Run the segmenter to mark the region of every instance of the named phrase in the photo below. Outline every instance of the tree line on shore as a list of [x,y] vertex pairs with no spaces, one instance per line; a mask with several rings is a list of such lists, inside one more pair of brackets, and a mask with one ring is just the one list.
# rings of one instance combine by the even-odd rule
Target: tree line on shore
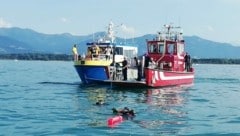
[[[0,59],[3,60],[36,60],[49,61],[53,60],[58,61],[73,61],[73,57],[72,55],[64,54],[50,54],[32,53],[26,53],[22,54],[0,54]],[[195,59],[196,58],[192,59],[192,63],[197,64],[240,64],[240,57],[239,59],[221,58],[203,58]]]
[[73,60],[73,59],[72,55],[62,54],[49,54],[33,53],[24,53],[22,54],[0,54],[0,59],[3,60],[37,60],[48,61],[52,60],[63,61],[69,61]]

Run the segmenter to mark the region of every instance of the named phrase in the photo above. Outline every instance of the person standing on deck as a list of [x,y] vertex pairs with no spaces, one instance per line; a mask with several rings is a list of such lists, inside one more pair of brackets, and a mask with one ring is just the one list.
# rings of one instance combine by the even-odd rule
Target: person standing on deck
[[144,65],[145,63],[144,67],[146,68],[149,67],[149,62],[151,61],[149,55],[147,53],[145,56],[145,62]]
[[122,70],[124,79],[122,80],[126,81],[127,79],[127,75],[128,63],[126,59],[126,57],[124,57],[124,59],[122,63]]
[[73,54],[74,58],[74,61],[78,61],[78,53],[76,44],[75,43],[72,49]]
[[190,55],[186,52],[186,54],[184,58],[185,62],[185,70],[187,70],[187,72],[190,71],[190,63],[191,59]]
[[96,59],[98,58],[98,55],[100,51],[100,49],[98,45],[94,43],[91,48],[91,58],[93,61],[93,58]]
[[156,68],[156,63],[152,57],[151,56],[149,63],[149,68],[153,68],[152,69]]
[[96,45],[96,57],[99,57],[100,49],[98,45]]
[[141,81],[142,73],[142,65],[140,60],[136,57],[134,57],[135,63],[136,61],[137,73],[137,79],[135,80],[140,81]]
[[106,60],[110,60],[110,56],[112,51],[111,47],[107,46],[106,50],[105,48]]

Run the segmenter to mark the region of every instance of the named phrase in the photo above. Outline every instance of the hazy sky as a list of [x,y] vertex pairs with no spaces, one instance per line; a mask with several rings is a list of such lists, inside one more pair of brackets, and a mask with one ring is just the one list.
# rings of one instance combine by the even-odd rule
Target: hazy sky
[[124,30],[118,30],[117,36],[124,36],[128,38],[134,36],[141,36],[145,34],[154,34],[161,29],[164,24],[172,23],[183,28],[183,33],[188,36],[196,35],[203,38],[219,42],[237,43],[240,44],[240,0],[0,0],[0,27],[12,27],[29,28],[41,33],[52,34],[70,33],[74,35],[85,35],[100,31],[105,31],[107,25],[111,20],[117,25],[124,24]]

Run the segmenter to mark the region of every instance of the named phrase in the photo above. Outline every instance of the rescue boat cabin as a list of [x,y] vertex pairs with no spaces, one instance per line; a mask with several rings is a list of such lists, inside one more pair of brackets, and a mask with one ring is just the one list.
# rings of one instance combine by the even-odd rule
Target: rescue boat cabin
[[170,31],[169,31],[164,35],[160,33],[159,32],[157,38],[152,40],[147,40],[147,49],[148,57],[152,58],[155,62],[156,64],[156,68],[169,71],[183,72],[185,71],[184,58],[185,54],[186,54],[184,50],[185,46],[184,41],[181,36],[183,34],[181,33],[170,33]]

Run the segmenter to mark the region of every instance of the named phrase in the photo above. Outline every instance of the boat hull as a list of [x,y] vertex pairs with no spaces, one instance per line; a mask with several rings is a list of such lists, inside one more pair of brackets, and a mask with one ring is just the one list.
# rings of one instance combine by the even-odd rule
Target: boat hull
[[[113,79],[112,75],[114,73],[110,72],[110,68],[109,66],[85,65],[77,65],[79,64],[75,65],[74,66],[83,84],[93,84],[102,83],[118,85],[122,85],[127,84],[125,85],[130,86],[138,84],[143,84],[143,81],[139,82],[136,81],[137,75],[137,69],[133,69],[129,68],[128,71],[128,79],[127,81],[123,81],[123,76],[121,71],[119,74],[120,75],[115,75]],[[144,86],[145,84],[145,79],[144,81]]]
[[181,72],[167,71],[155,69],[151,69],[147,68],[145,71],[146,85],[150,87],[158,87],[173,86],[185,84],[192,84],[194,80],[194,72]]
[[[133,88],[140,87],[149,87],[154,88],[161,87],[174,86],[186,84],[192,84],[194,80],[194,72],[179,72],[167,71],[155,69],[146,68],[145,71],[145,79],[144,77],[141,81],[137,81],[132,77],[136,77],[136,73],[136,69],[134,72],[130,70],[129,69],[128,75],[132,76],[131,77],[130,80],[126,81],[118,80],[113,80],[110,78],[108,66],[95,66],[79,65],[75,65],[75,68],[83,84],[96,84],[100,83],[111,84],[115,86],[124,87],[135,87]],[[135,73],[133,76],[131,73]]]
[[106,73],[110,73],[108,71],[108,67],[106,66],[93,66],[79,65],[75,65],[75,68],[82,82],[82,83],[87,84],[95,83],[100,82],[104,82],[102,81],[107,80],[109,79],[109,75]]

